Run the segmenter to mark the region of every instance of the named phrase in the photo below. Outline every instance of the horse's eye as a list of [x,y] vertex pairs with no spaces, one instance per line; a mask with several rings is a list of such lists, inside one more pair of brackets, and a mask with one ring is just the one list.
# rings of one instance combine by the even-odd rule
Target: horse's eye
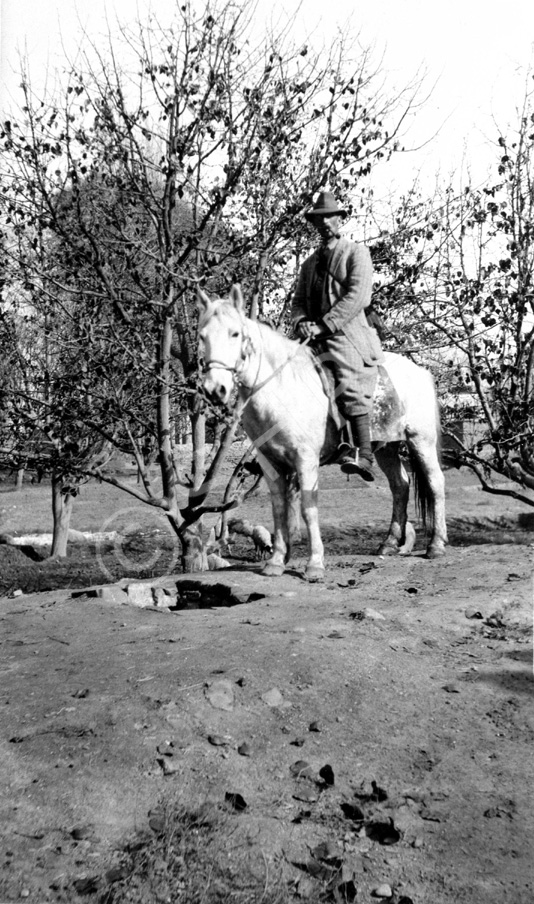
[[239,331],[232,331],[231,334],[231,338],[237,338],[239,335]]

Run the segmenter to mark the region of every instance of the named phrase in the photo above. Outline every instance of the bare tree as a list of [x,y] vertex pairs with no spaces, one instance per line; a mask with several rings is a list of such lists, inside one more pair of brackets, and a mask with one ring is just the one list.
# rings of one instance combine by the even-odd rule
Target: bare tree
[[395,212],[395,226],[375,243],[374,253],[383,277],[378,293],[385,317],[390,320],[390,343],[403,345],[406,351],[432,364],[446,396],[449,420],[471,418],[477,426],[469,437],[456,435],[454,461],[472,469],[486,492],[517,498],[532,506],[534,499],[517,488],[534,489],[533,401],[534,328],[534,146],[532,93],[527,91],[515,131],[497,133],[496,175],[480,188],[467,183],[459,189],[450,184],[437,198],[406,197]]
[[[184,569],[206,568],[202,529],[203,513],[225,510],[237,500],[213,501],[213,486],[235,434],[237,417],[230,417],[212,455],[206,456],[206,404],[198,390],[195,299],[198,286],[223,293],[233,281],[241,281],[261,313],[264,298],[274,292],[280,314],[295,274],[294,248],[310,244],[303,226],[296,237],[294,224],[319,187],[336,186],[350,199],[373,165],[397,149],[401,129],[416,103],[417,85],[388,95],[367,51],[341,38],[326,53],[308,43],[293,45],[284,31],[258,40],[254,38],[254,4],[208,3],[202,8],[177,3],[173,25],[165,28],[152,17],[135,31],[122,31],[119,60],[116,40],[105,52],[93,46],[83,65],[73,68],[62,102],[44,102],[33,95],[29,81],[24,79],[24,117],[5,125],[3,139],[10,166],[3,202],[15,238],[11,250],[36,307],[60,308],[69,322],[69,342],[83,344],[87,409],[83,419],[109,443],[127,443],[137,462],[142,484],[133,488],[102,467],[86,464],[81,469],[164,511],[182,545]],[[184,409],[190,418],[193,443],[192,466],[187,476],[177,467],[173,420]],[[142,443],[147,436],[156,444],[161,486],[156,490],[145,465]],[[102,358],[109,362],[106,377],[102,377]]]

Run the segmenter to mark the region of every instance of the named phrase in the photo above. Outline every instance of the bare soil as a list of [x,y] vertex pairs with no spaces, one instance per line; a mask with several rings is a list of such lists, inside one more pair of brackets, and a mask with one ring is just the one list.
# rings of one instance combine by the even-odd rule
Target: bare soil
[[[450,546],[444,559],[426,561],[420,529],[415,555],[387,560],[373,555],[389,522],[389,491],[381,477],[374,486],[346,480],[336,468],[323,469],[321,512],[328,573],[324,585],[308,585],[302,578],[305,548],[299,544],[292,569],[281,579],[262,578],[248,540],[234,546],[230,569],[198,576],[186,609],[144,609],[73,593],[73,589],[160,575],[160,582],[190,587],[191,577],[176,575],[176,549],[165,524],[122,495],[96,484],[87,484],[76,504],[72,527],[88,531],[122,530],[120,542],[73,544],[66,562],[35,561],[32,551],[0,546],[1,697],[0,828],[0,901],[60,902],[108,900],[187,901],[159,863],[161,882],[140,894],[136,857],[157,830],[157,815],[166,801],[191,811],[204,803],[226,814],[224,828],[229,869],[249,870],[263,890],[249,900],[265,900],[273,876],[282,876],[288,900],[353,900],[370,903],[389,886],[392,901],[419,904],[531,904],[534,899],[534,726],[532,656],[532,517],[524,506],[482,494],[468,473],[447,470]],[[2,531],[21,534],[50,530],[48,488],[27,486],[17,494],[4,485]],[[239,512],[255,523],[271,524],[268,495],[263,487]],[[194,900],[233,900],[208,888]],[[227,587],[219,599],[212,587]]]

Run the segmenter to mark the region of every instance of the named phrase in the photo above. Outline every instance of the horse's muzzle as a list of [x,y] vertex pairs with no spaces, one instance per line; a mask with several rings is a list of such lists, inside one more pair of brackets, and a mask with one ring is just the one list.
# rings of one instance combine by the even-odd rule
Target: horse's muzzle
[[231,393],[231,388],[226,385],[224,381],[218,378],[209,372],[204,379],[204,390],[206,394],[211,400],[226,404],[229,402]]

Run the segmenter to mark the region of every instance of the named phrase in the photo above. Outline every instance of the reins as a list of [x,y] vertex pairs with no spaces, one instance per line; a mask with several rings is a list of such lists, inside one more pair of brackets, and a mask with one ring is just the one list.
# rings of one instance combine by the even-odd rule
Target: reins
[[[242,406],[241,411],[244,409],[253,396],[263,388],[283,370],[287,364],[291,362],[297,355],[300,351],[302,347],[306,346],[309,342],[311,338],[307,337],[303,342],[298,344],[297,349],[263,381],[257,385],[253,385],[249,395]],[[258,374],[259,372],[259,365],[258,367]]]

